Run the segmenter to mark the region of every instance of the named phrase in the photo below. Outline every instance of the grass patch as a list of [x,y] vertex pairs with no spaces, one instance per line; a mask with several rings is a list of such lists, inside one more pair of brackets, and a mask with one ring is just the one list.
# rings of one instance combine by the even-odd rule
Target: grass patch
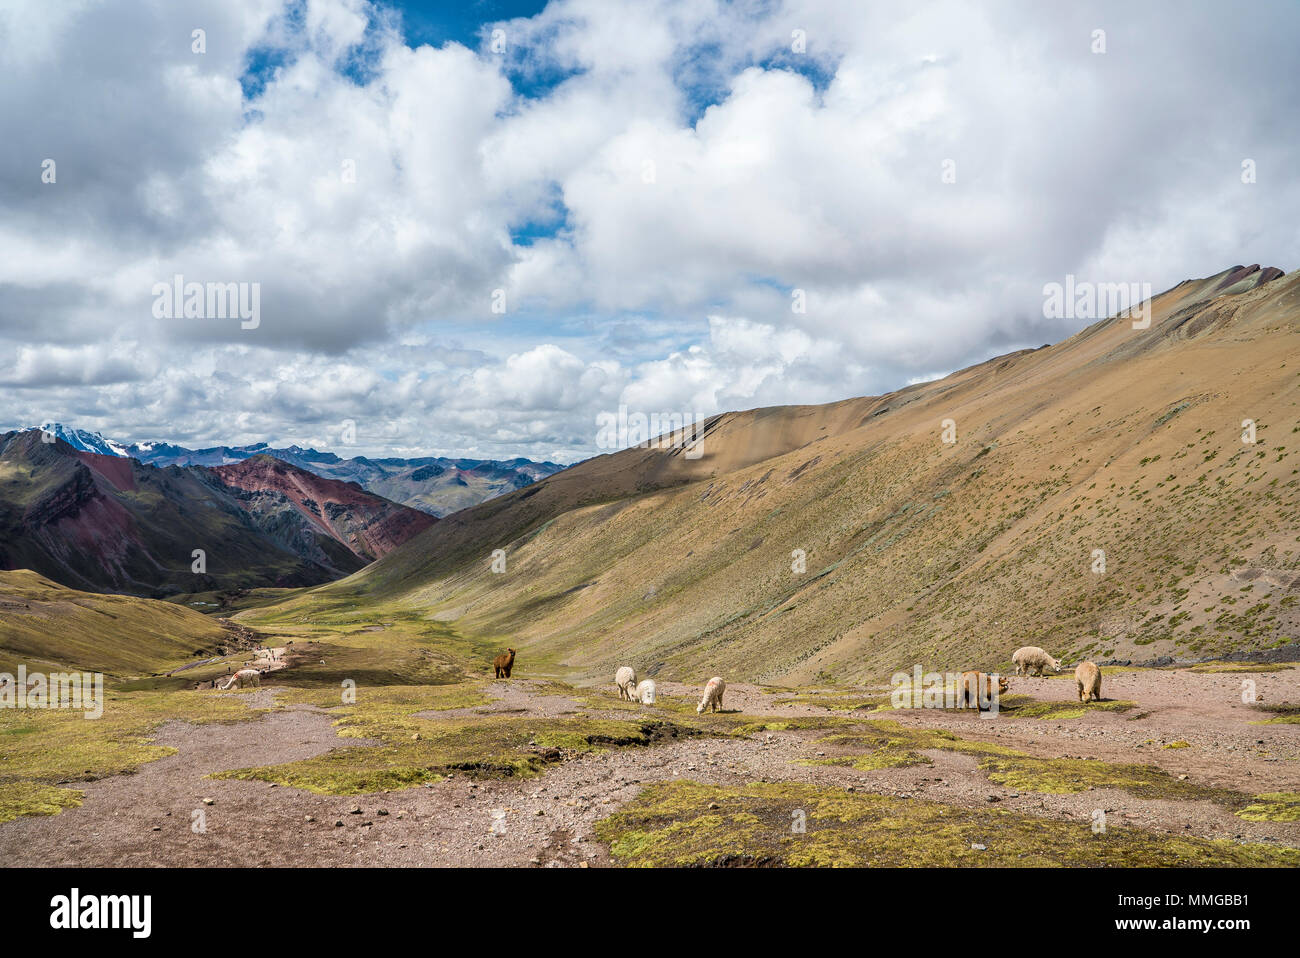
[[1132,764],[1115,764],[1089,759],[1042,759],[1024,755],[984,759],[980,767],[987,771],[991,781],[1014,789],[1058,794],[1079,792],[1091,789],[1116,788],[1142,799],[1210,800],[1232,805],[1240,805],[1247,796],[1229,790],[1209,788],[1175,778],[1155,766]]
[[[355,690],[356,701],[364,705],[368,703],[382,709],[403,709],[441,711],[490,705],[493,700],[486,692],[487,681],[440,685],[392,686],[379,688],[359,687]],[[343,698],[344,688],[340,687],[291,687],[277,694],[277,702],[281,704],[307,704],[328,709],[345,705]],[[267,684],[276,684],[272,679]]]
[[1124,700],[1111,700],[1087,703],[1071,702],[1043,702],[1028,696],[1016,695],[1003,696],[1000,702],[1001,712],[1012,718],[1031,718],[1049,720],[1075,719],[1093,711],[1126,712],[1138,707],[1136,702]]
[[807,705],[837,711],[853,712],[857,711],[868,712],[881,710],[890,706],[890,695],[854,696],[811,694],[801,694],[787,698],[778,698],[774,705]]
[[1013,789],[1046,793],[1073,793],[1095,788],[1119,788],[1139,798],[1162,798],[1215,801],[1240,808],[1250,797],[1234,791],[1204,787],[1175,778],[1154,765],[1116,764],[1087,759],[1043,759],[997,744],[962,739],[947,731],[908,727],[892,721],[866,721],[858,731],[822,738],[819,743],[855,749],[866,748],[861,754],[814,760],[808,764],[840,765],[870,770],[932,763],[923,753],[928,750],[947,750],[980,758],[980,768],[988,773],[990,781]]
[[782,717],[769,718],[755,721],[751,718],[731,730],[732,735],[745,736],[772,731],[819,730],[841,728],[857,728],[859,724],[858,720],[835,716],[810,716],[794,718]]
[[[597,823],[597,833],[620,864],[641,867],[814,866],[823,867],[1082,866],[1300,866],[1300,850],[1158,835],[1134,829],[1113,829],[1095,836],[1088,825],[1042,819],[1003,810],[961,809],[935,802],[885,797],[799,783],[753,783],[741,786],[712,786],[686,781],[648,785],[627,808]],[[794,833],[791,825],[803,817],[807,831]]]
[[474,688],[450,687],[436,692],[428,688],[394,688],[359,690],[357,703],[338,707],[335,724],[342,738],[371,739],[380,744],[344,747],[312,758],[279,765],[217,772],[213,777],[273,782],[322,794],[351,795],[398,789],[436,781],[457,770],[479,777],[530,777],[541,773],[548,764],[577,754],[612,747],[647,745],[663,739],[698,734],[697,730],[658,720],[597,720],[580,717],[527,717],[509,713],[479,715],[463,718],[420,718],[416,713],[438,707],[436,695],[443,693],[442,708],[456,708],[477,694]]
[[883,720],[863,722],[854,731],[829,736],[818,740],[820,744],[866,751],[856,755],[814,760],[809,760],[808,764],[836,765],[847,766],[863,770],[873,770],[933,763],[931,759],[921,753],[926,750],[941,749],[977,755],[1019,755],[1015,751],[998,745],[963,740],[951,732],[910,727],[894,721]]
[[1253,821],[1267,821],[1290,822],[1300,821],[1300,793],[1267,793],[1254,796],[1256,801],[1235,813],[1241,818]]
[[1190,667],[1189,671],[1197,673],[1264,673],[1286,671],[1295,667],[1290,664],[1272,664],[1228,663],[1209,662],[1198,664]]
[[1264,704],[1260,703],[1253,706],[1256,710],[1272,714],[1273,717],[1265,720],[1251,723],[1252,724],[1300,724],[1300,705],[1286,703],[1274,704]]
[[174,753],[174,749],[153,744],[152,739],[158,727],[171,718],[196,724],[257,720],[266,710],[249,709],[240,695],[187,692],[126,692],[106,690],[104,712],[100,719],[86,719],[80,711],[61,709],[0,709],[0,792],[17,796],[12,806],[0,798],[0,815],[16,809],[16,814],[53,814],[25,811],[42,803],[29,804],[22,796],[41,795],[48,799],[51,793],[39,790],[70,782],[89,781],[134,770],[143,764]]
[[9,782],[0,785],[0,825],[24,815],[54,815],[66,808],[80,805],[84,793],[79,790],[60,788],[47,784],[31,782]]

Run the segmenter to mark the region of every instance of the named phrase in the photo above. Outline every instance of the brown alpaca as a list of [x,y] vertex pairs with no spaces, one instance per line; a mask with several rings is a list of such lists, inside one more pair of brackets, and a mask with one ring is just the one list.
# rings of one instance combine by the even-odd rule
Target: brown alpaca
[[508,648],[506,654],[499,655],[494,660],[495,678],[510,678],[516,652],[513,648]]
[[[987,701],[994,701],[992,675],[975,671],[962,672],[960,686],[958,692],[958,708],[973,708],[979,710],[981,692]],[[1005,694],[1009,688],[1009,681],[1004,677],[998,676],[998,695]]]

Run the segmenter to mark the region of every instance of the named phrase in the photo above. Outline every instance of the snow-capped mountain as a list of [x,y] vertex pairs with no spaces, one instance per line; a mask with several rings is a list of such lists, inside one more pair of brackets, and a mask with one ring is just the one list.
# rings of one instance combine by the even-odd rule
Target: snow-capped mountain
[[106,438],[98,432],[91,432],[66,426],[60,423],[46,423],[39,427],[30,427],[62,440],[75,449],[96,454],[120,457],[130,457],[127,448],[116,442]]
[[200,466],[217,467],[240,463],[259,455],[267,455],[324,478],[356,483],[368,492],[440,517],[538,481],[564,468],[561,464],[518,458],[507,461],[435,457],[370,459],[362,456],[344,460],[333,453],[292,445],[286,448],[272,448],[265,441],[243,446],[220,446],[194,450],[160,440],[124,445],[94,433],[54,422],[36,428],[64,441],[78,451],[135,459],[150,466]]

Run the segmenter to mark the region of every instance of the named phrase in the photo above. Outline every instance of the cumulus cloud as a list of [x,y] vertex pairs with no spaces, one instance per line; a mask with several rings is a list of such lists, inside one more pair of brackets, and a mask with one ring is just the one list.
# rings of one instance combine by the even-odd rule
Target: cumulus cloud
[[[582,457],[595,451],[595,415],[619,406],[704,413],[765,404],[821,402],[895,388],[1012,349],[1058,340],[1075,328],[1042,316],[1042,286],[1072,273],[1089,280],[1149,282],[1158,289],[1244,261],[1292,267],[1300,186],[1287,172],[1296,148],[1294,47],[1300,10],[1260,3],[1225,21],[1214,6],[1184,3],[979,6],[944,0],[913,8],[818,0],[771,2],[554,0],[533,16],[483,26],[479,43],[410,46],[399,6],[367,0],[200,0],[187,4],[12,1],[0,9],[0,113],[10,134],[0,162],[0,417],[7,427],[60,419],[127,441],[303,443],[351,454]],[[150,291],[178,275],[195,282],[258,283],[262,315],[255,329],[225,318],[156,319]],[[344,421],[357,423],[358,446],[341,447]],[[1248,159],[1258,181],[1241,182]]]

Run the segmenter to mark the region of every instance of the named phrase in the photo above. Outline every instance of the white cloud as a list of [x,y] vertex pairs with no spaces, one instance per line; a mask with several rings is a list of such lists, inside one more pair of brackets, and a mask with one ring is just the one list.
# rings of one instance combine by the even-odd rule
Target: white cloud
[[[1167,285],[1244,261],[1290,267],[1300,186],[1284,172],[1296,151],[1293,52],[1300,12],[1264,6],[1271,28],[1180,4],[1099,4],[1085,11],[1024,3],[987,7],[944,1],[913,9],[859,3],[555,0],[537,17],[506,22],[507,51],[405,46],[395,14],[363,0],[310,0],[296,17],[279,0],[201,0],[182,9],[149,2],[43,4],[20,0],[0,9],[0,112],[10,133],[0,170],[0,416],[10,426],[58,418],[123,439],[337,443],[339,422],[358,421],[361,453],[586,454],[594,451],[594,414],[618,407],[706,412],[772,403],[825,401],[887,389],[1074,331],[1041,318],[1041,286],[1066,274]],[[191,280],[260,282],[263,317],[256,331],[215,320],[155,321],[149,289],[179,272]],[[263,65],[262,85],[247,99],[240,78],[250,60]],[[514,243],[512,230],[558,221],[560,232]],[[1098,23],[1109,31],[1105,56],[1088,49]],[[1257,160],[1258,183],[1240,183],[1242,159]],[[41,161],[58,161],[57,184],[40,183]],[[207,53],[190,50],[194,26],[207,30]],[[807,53],[789,50],[794,29],[806,33]],[[492,312],[494,290],[505,290],[508,313]],[[955,163],[956,183],[940,180],[945,160]],[[806,312],[791,310],[793,289],[806,297]]]

